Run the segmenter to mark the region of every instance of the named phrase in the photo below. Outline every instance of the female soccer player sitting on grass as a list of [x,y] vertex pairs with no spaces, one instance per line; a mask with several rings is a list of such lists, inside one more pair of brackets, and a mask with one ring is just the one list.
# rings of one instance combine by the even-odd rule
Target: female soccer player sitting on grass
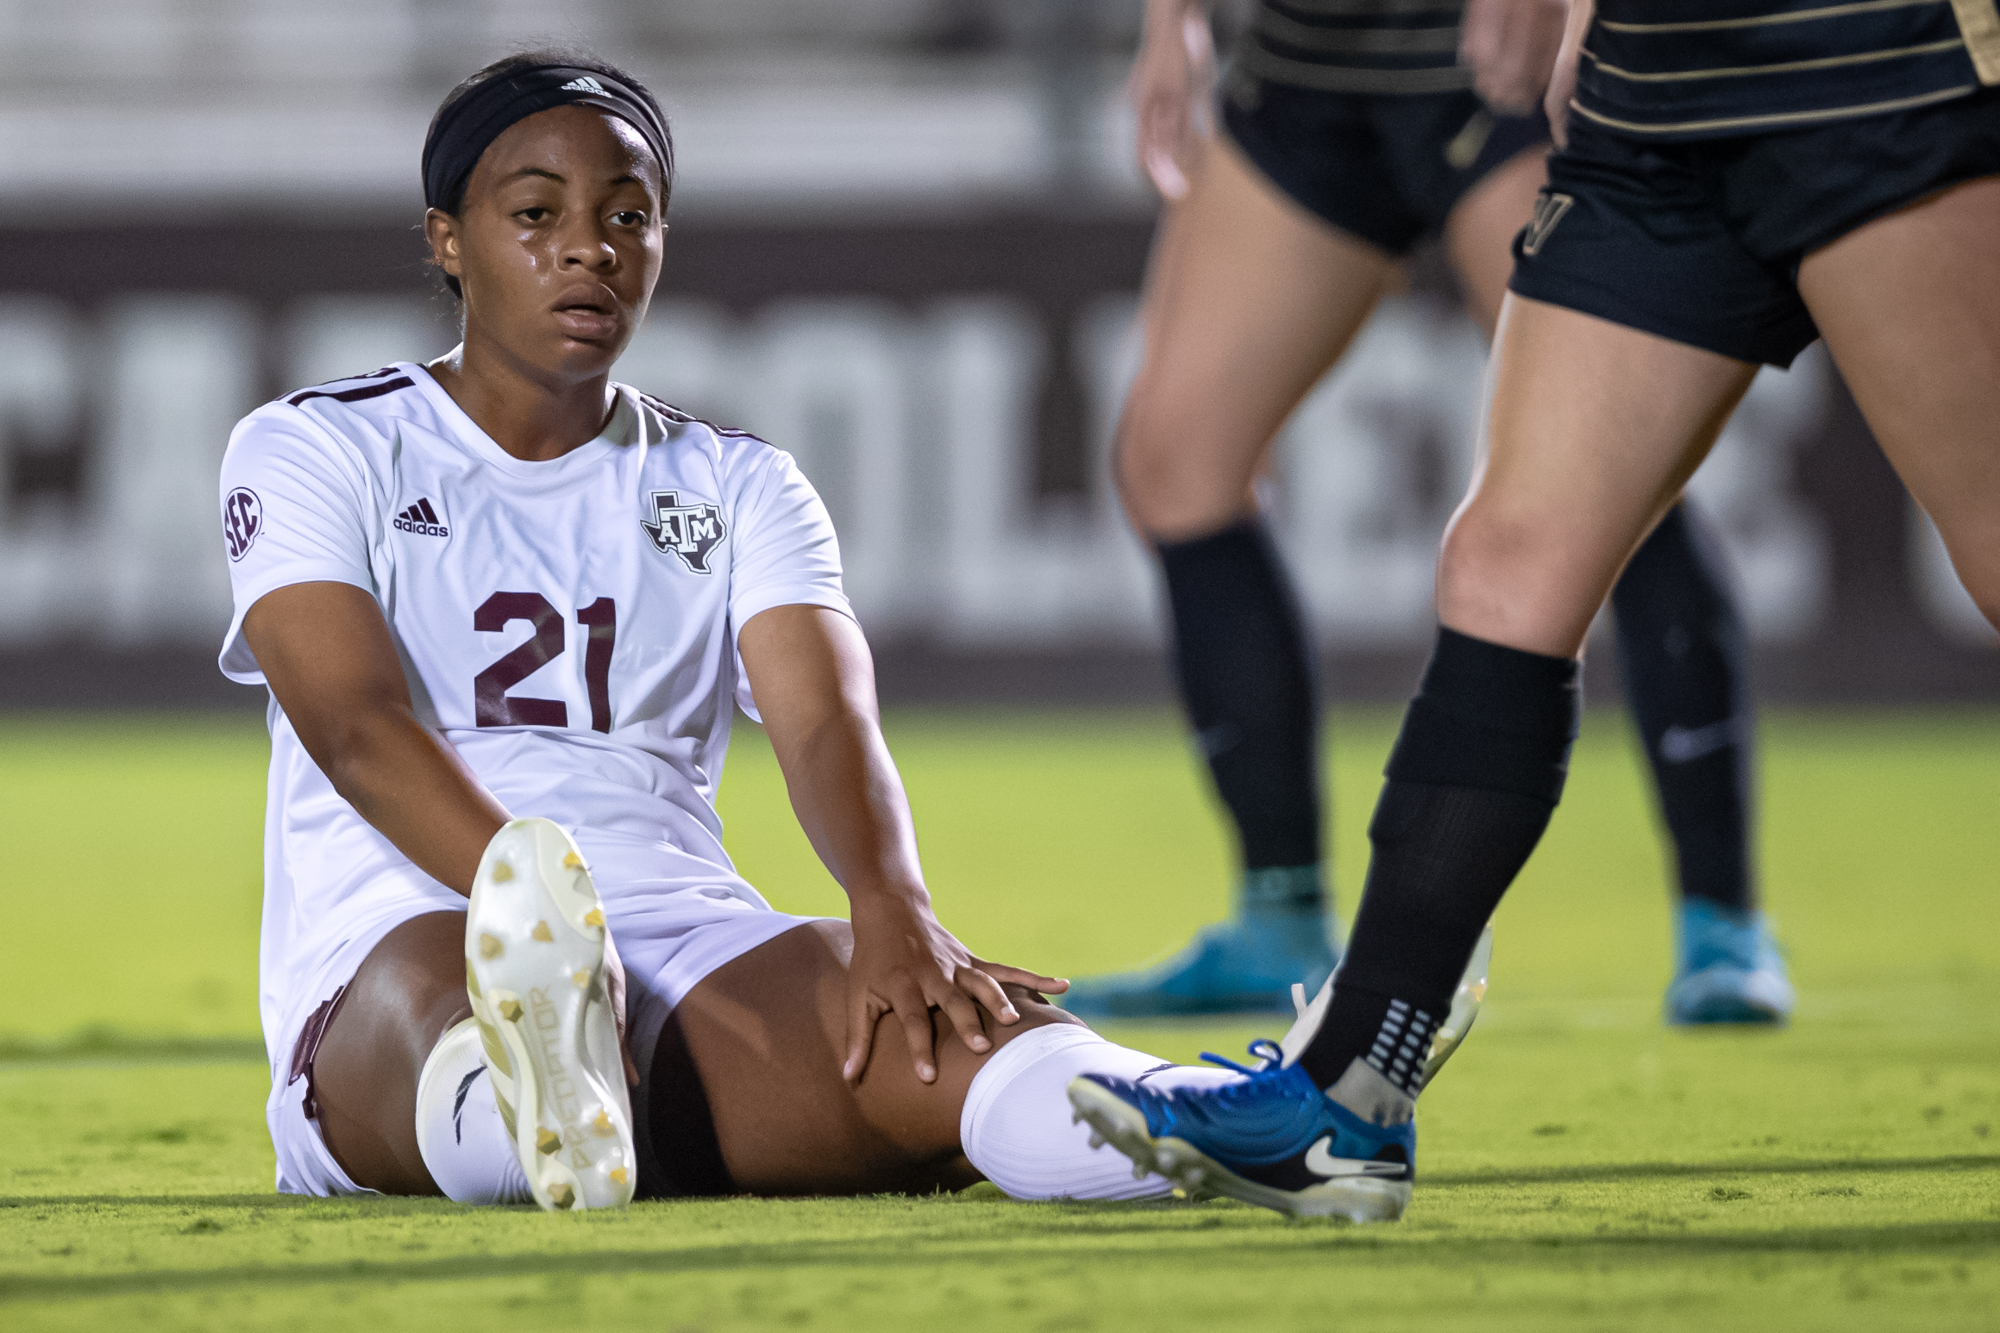
[[[406,363],[299,392],[252,412],[233,434],[220,485],[237,613],[220,660],[233,680],[268,683],[272,701],[260,1003],[275,1080],[267,1109],[281,1191],[324,1195],[373,1191],[583,1209],[649,1196],[742,1191],[788,1194],[950,1189],[987,1177],[1018,1197],[1136,1197],[1168,1190],[1073,1125],[1063,1089],[1078,1072],[1212,1084],[1241,1076],[1172,1066],[1107,1042],[1042,999],[1065,982],[975,958],[933,916],[903,790],[878,728],[870,654],[843,596],[835,537],[822,503],[788,456],[753,437],[698,421],[607,377],[645,313],[661,264],[672,142],[652,94],[615,67],[557,53],[499,61],[451,93],[425,144],[426,231],[436,263],[463,304],[463,345],[428,366]],[[735,702],[762,716],[803,828],[852,901],[852,923],[776,913],[731,867],[713,804]]]

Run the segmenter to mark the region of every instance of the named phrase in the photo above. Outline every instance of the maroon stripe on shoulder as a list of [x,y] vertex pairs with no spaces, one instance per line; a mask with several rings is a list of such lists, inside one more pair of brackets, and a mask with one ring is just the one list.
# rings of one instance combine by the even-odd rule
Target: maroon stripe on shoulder
[[284,399],[289,405],[298,406],[309,399],[318,398],[329,398],[340,402],[351,403],[384,395],[401,389],[413,387],[413,381],[406,375],[385,382],[342,391],[332,391],[316,389],[302,391]]
[[638,395],[641,401],[680,423],[702,425],[720,436],[755,440],[760,443],[769,443],[751,432],[741,429],[721,426],[709,420],[695,416],[641,391]]

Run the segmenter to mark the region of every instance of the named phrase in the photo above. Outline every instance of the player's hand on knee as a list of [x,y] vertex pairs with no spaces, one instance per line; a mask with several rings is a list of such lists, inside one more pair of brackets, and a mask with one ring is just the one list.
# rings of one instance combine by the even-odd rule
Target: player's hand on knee
[[1000,985],[1004,981],[1041,991],[1066,991],[1067,981],[977,959],[936,919],[927,902],[887,895],[856,901],[853,922],[854,947],[848,975],[848,1052],[842,1076],[850,1082],[860,1079],[870,1059],[876,1029],[882,1017],[893,1012],[902,1027],[914,1069],[923,1083],[937,1078],[933,1009],[939,1010],[968,1049],[980,1054],[992,1048],[979,1012],[982,1006],[1002,1024],[1016,1023],[1021,1016]]
[[1155,30],[1151,21],[1127,83],[1127,94],[1135,112],[1139,166],[1164,198],[1178,201],[1188,193],[1188,179],[1201,139],[1206,138],[1208,105],[1216,78],[1214,54],[1204,5],[1183,2],[1172,22]]
[[1461,32],[1460,63],[1472,69],[1477,93],[1495,112],[1517,116],[1530,114],[1542,101],[1550,86],[1569,15],[1569,0],[1468,0]]

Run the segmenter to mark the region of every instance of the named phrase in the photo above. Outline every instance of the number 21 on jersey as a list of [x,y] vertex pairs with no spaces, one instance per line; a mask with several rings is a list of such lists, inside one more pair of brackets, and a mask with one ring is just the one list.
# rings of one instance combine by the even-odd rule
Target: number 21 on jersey
[[[474,630],[485,632],[500,631],[515,620],[530,622],[533,636],[476,675],[474,682],[476,724],[481,727],[522,726],[568,727],[568,705],[562,700],[509,696],[507,691],[566,651],[564,618],[541,594],[529,592],[495,592],[474,613]],[[612,598],[602,597],[575,612],[576,621],[587,628],[584,674],[591,713],[591,730],[610,733],[609,673],[616,637],[616,608]]]

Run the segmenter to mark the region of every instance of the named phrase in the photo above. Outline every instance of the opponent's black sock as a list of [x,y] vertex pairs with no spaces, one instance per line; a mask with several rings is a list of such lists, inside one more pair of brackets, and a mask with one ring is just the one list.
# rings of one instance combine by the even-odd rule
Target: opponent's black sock
[[1628,699],[1654,774],[1661,813],[1673,840],[1681,892],[1741,912],[1756,906],[1750,847],[1753,724],[1745,631],[1729,589],[1724,559],[1713,537],[1682,504],[1670,511],[1632,559],[1612,594],[1620,659]]
[[1299,1061],[1322,1087],[1331,1087],[1359,1057],[1411,1098],[1419,1091],[1428,1038],[1412,1039],[1412,1028],[1434,1029],[1448,1013],[1450,1001],[1485,924],[1544,831],[1561,793],[1580,712],[1577,662],[1512,649],[1444,629],[1386,768],[1386,782],[1369,830],[1373,854],[1356,923],[1323,1020]]
[[[1316,752],[1316,709],[1311,658],[1299,608],[1277,552],[1261,519],[1255,517],[1206,537],[1158,545],[1173,623],[1175,669],[1187,713],[1210,765],[1219,795],[1237,824],[1245,869],[1311,867],[1321,859],[1320,796]],[[1310,911],[1320,905],[1300,895],[1317,892],[1315,878],[1307,876],[1293,908]]]

